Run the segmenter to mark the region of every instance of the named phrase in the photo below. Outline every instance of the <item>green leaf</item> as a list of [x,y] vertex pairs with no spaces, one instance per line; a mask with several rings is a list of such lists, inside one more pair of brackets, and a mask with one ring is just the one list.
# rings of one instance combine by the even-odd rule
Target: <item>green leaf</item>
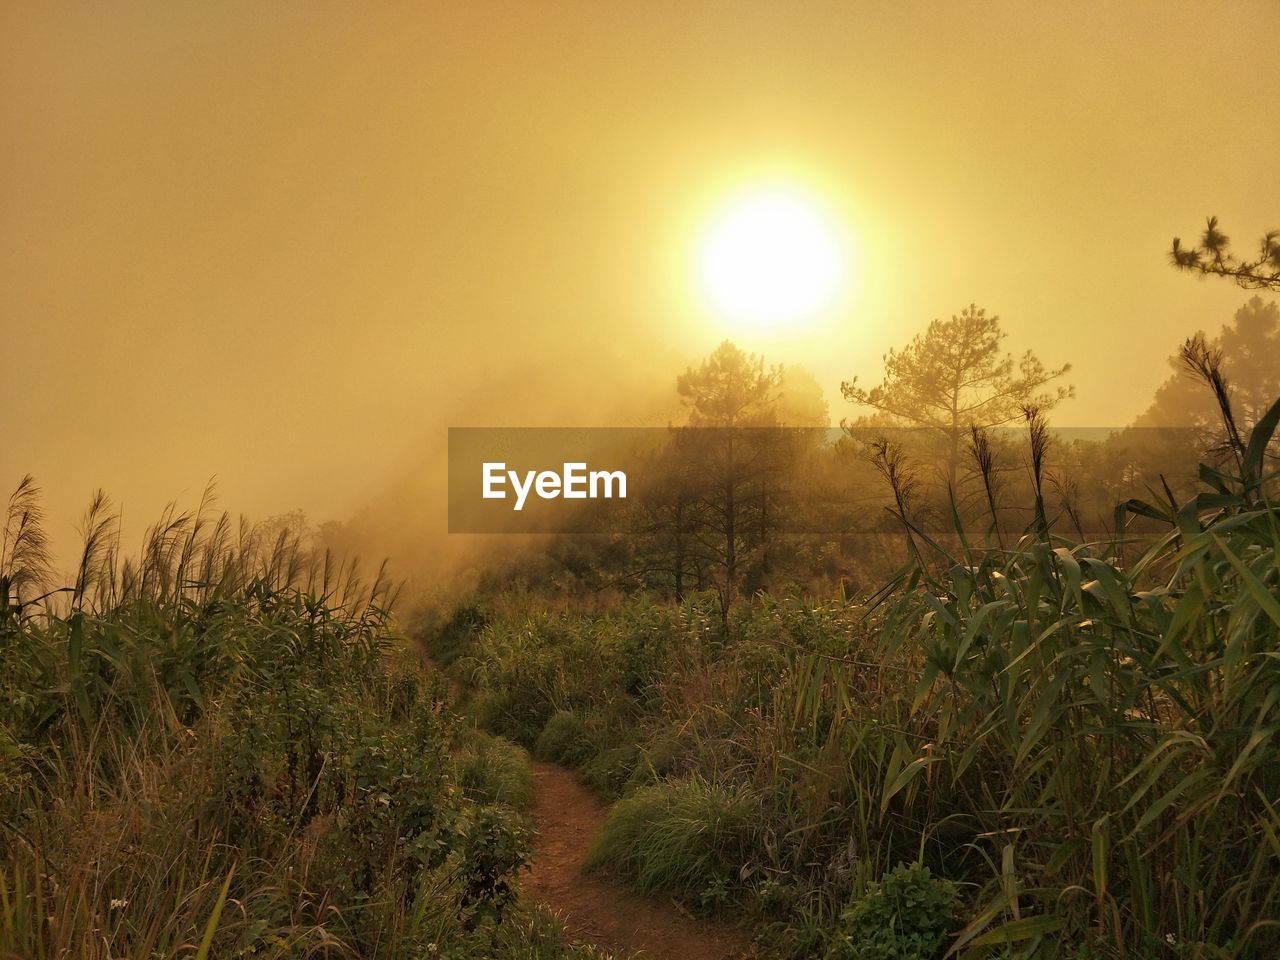
[[68,675],[73,681],[79,677],[82,669],[83,627],[83,615],[78,612],[71,616],[68,622],[69,627],[67,645]]
[[1225,541],[1215,535],[1213,539],[1223,554],[1237,571],[1252,597],[1273,622],[1280,626],[1280,603],[1264,583],[1230,550]]
[[1257,422],[1250,435],[1243,461],[1244,472],[1246,479],[1255,482],[1261,479],[1266,449],[1271,440],[1280,421],[1280,398],[1278,398]]
[[915,759],[900,770],[886,789],[882,797],[881,812],[886,812],[893,797],[902,790],[924,769],[931,764],[937,762],[938,758],[934,757],[924,756]]
[[234,874],[234,866],[228,873],[223,883],[212,912],[206,924],[202,939],[194,960],[207,960],[217,925],[226,902],[231,881]]
[[1062,920],[1055,915],[1044,915],[1012,920],[972,941],[972,947],[1009,943],[1049,934],[1061,928],[1063,924]]

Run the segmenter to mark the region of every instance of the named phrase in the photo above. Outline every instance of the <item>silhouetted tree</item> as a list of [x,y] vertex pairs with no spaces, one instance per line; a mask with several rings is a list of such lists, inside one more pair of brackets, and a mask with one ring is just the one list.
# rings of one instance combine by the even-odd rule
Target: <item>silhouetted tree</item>
[[1280,290],[1280,231],[1271,231],[1261,239],[1256,258],[1251,260],[1239,258],[1230,251],[1230,237],[1219,231],[1217,217],[1209,217],[1197,247],[1184,247],[1179,237],[1173,239],[1170,251],[1171,261],[1176,268],[1211,275],[1227,277],[1245,289],[1263,289]]
[[[1240,437],[1249,433],[1280,393],[1280,307],[1255,296],[1235,313],[1232,323],[1224,326],[1216,337],[1209,339],[1201,332],[1186,340],[1178,352],[1168,360],[1174,371],[1157,390],[1150,408],[1135,420],[1134,428],[1153,428],[1126,431],[1125,439],[1148,475],[1156,472],[1155,463],[1198,463],[1207,458],[1218,464],[1240,459]],[[1166,465],[1159,473],[1172,470]]]
[[915,426],[929,429],[945,441],[945,476],[948,484],[955,489],[963,441],[972,427],[986,428],[1010,423],[1021,417],[1025,408],[1032,406],[1044,411],[1074,394],[1072,386],[1048,386],[1071,370],[1069,363],[1057,368],[1048,368],[1029,350],[1018,360],[1000,350],[1004,337],[999,318],[972,304],[947,321],[935,319],[925,331],[900,350],[891,350],[884,356],[885,374],[882,384],[869,390],[858,386],[856,379],[841,384],[843,398],[857,405],[871,407],[881,415],[843,426]]
[[680,439],[694,489],[698,491],[701,509],[696,513],[700,548],[712,568],[718,572],[722,619],[727,628],[729,607],[738,590],[744,563],[768,536],[768,524],[760,518],[769,512],[769,498],[777,495],[777,486],[769,482],[778,470],[776,412],[783,372],[779,367],[766,368],[762,357],[746,353],[726,340],[697,368],[691,368],[677,378],[677,391],[690,409],[687,429]]
[[650,480],[627,512],[636,548],[632,575],[651,585],[670,590],[678,600],[689,590],[715,586],[727,606],[742,589],[762,584],[769,575],[771,552],[784,517],[790,516],[790,497],[801,462],[811,465],[821,456],[821,440],[829,423],[828,408],[819,382],[803,367],[766,367],[763,359],[724,342],[699,366],[690,368],[677,378],[677,392],[689,410],[686,423],[673,429],[667,443],[648,457],[644,473]]
[[677,428],[673,431],[668,443],[648,456],[644,469],[652,481],[646,485],[643,495],[632,500],[628,512],[628,522],[636,543],[636,566],[632,573],[647,583],[668,588],[677,602],[683,601],[689,588],[700,590],[705,587],[705,563],[696,539],[704,506],[692,471],[692,459],[687,449],[696,441],[694,433]]
[[688,426],[716,428],[771,426],[776,423],[774,408],[780,394],[779,386],[783,373],[779,367],[765,368],[763,358],[745,352],[726,339],[697,369],[691,367],[677,378],[677,392],[690,408]]
[[[1223,326],[1217,336],[1206,342],[1208,349],[1221,352],[1221,372],[1226,379],[1235,415],[1246,428],[1252,426],[1280,393],[1280,309],[1275,301],[1267,302],[1255,295],[1236,312],[1231,322]],[[1192,427],[1201,431],[1216,430],[1221,424],[1220,412],[1214,398],[1190,372],[1181,351],[1168,359],[1174,371],[1157,390],[1150,407],[1135,422],[1136,427]]]
[[794,365],[781,368],[778,385],[778,399],[774,409],[775,418],[780,425],[791,427],[825,429],[831,425],[829,407],[821,386],[811,372],[803,367]]

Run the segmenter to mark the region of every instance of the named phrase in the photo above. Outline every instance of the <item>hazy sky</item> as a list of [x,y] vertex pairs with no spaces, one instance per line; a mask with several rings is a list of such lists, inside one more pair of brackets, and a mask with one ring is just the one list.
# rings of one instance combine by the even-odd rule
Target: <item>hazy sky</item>
[[[1164,358],[1194,329],[1216,330],[1248,296],[1222,281],[1198,281],[1165,265],[1169,238],[1191,235],[1210,212],[1243,244],[1280,225],[1275,178],[1280,112],[1274,104],[1280,3],[907,3],[318,3],[0,3],[0,407],[4,412],[0,481],[7,490],[28,470],[45,486],[61,532],[99,485],[140,519],[218,474],[227,504],[260,515],[302,507],[318,520],[349,515],[440,442],[448,424],[582,423],[612,416],[622,393],[662,388],[724,337],[817,374],[838,419],[841,378],[876,379],[883,351],[973,301],[1004,318],[1012,349],[1035,348],[1047,363],[1073,362],[1079,398],[1056,413],[1058,424],[1119,424],[1139,413],[1166,372]],[[690,244],[726,193],[765,177],[806,184],[855,240],[860,292],[835,317],[766,335],[734,330],[712,316],[690,275]]]

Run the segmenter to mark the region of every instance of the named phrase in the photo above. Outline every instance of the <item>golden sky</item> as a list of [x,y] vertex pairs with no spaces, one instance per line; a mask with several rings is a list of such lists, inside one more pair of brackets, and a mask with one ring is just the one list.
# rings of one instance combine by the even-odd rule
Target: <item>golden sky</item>
[[[1222,281],[1197,281],[1166,266],[1166,244],[1215,213],[1242,244],[1280,225],[1275,184],[1280,114],[1273,102],[1280,3],[1257,2],[909,3],[282,3],[0,3],[0,405],[5,419],[0,481],[7,490],[28,470],[46,487],[58,534],[100,485],[146,520],[171,496],[192,497],[216,473],[228,504],[262,516],[301,507],[318,520],[351,514],[458,424],[580,423],[609,417],[647,390],[668,390],[676,373],[728,335],[775,360],[810,367],[841,417],[840,379],[875,380],[883,351],[973,301],[1004,318],[1011,349],[1035,348],[1047,363],[1072,362],[1079,397],[1054,415],[1058,424],[1121,424],[1140,412],[1166,372],[1164,358],[1194,329],[1216,330],[1248,296]],[[712,318],[689,274],[689,244],[727,192],[766,178],[807,184],[856,239],[861,290],[838,315],[802,329],[743,335]]]

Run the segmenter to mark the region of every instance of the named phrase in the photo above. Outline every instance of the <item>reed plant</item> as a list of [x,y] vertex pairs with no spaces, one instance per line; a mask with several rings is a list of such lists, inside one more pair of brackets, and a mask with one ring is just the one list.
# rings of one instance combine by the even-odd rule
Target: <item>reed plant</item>
[[313,546],[302,529],[234,523],[206,497],[195,511],[167,510],[133,559],[119,549],[119,525],[105,496],[95,496],[82,524],[84,539],[76,574],[57,587],[42,531],[38,490],[27,478],[10,503],[0,556],[0,957],[19,960],[215,957],[487,958],[588,956],[564,943],[556,923],[518,904],[518,873],[528,857],[528,827],[515,806],[528,804],[529,786],[523,758],[463,730],[448,706],[446,688],[395,633],[392,586],[382,569],[365,579],[359,567]]

